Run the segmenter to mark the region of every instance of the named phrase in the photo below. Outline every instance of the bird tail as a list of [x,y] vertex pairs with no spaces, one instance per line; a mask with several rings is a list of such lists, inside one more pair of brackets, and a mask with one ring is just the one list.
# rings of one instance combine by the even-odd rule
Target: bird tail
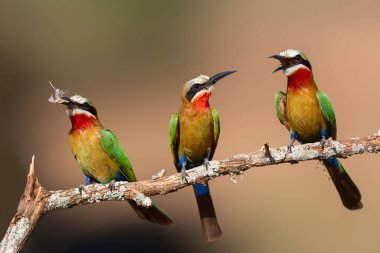
[[[211,196],[209,190],[208,185],[204,186],[205,185],[195,184],[194,189],[198,206],[198,208],[201,220],[201,224],[204,237],[207,242],[212,242],[217,240],[221,237],[222,233],[221,229],[218,223],[216,215]],[[201,188],[203,187],[207,187],[207,190]],[[203,194],[198,194],[201,193]]]
[[168,215],[164,214],[166,213],[160,209],[154,204],[147,208],[143,206],[139,205],[134,201],[132,200],[128,200],[129,203],[140,219],[146,220],[150,222],[162,225],[168,225],[172,223],[173,222]]
[[333,182],[338,192],[345,207],[351,210],[361,209],[364,206],[361,202],[361,195],[359,190],[355,184],[351,179],[341,163],[339,161],[337,158],[333,157],[322,161],[323,162],[328,171]]

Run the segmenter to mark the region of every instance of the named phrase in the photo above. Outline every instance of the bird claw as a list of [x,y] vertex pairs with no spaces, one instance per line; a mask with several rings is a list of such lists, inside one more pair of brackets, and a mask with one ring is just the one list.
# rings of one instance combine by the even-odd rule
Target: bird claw
[[287,148],[288,153],[292,153],[292,148],[294,147],[293,143],[292,143],[288,145]]
[[207,170],[210,165],[209,159],[208,161],[206,158],[203,164],[203,165],[206,169]]
[[84,187],[90,184],[91,184],[91,179],[88,179],[87,181],[87,177],[84,185],[80,185],[78,188],[80,194],[82,194],[83,190],[84,192]]
[[292,153],[292,148],[294,147],[294,143],[296,138],[296,133],[291,131],[290,136],[290,142],[287,147],[287,149],[288,153]]
[[109,190],[112,192],[115,188],[115,183],[116,181],[115,180],[111,180],[108,186]]
[[185,167],[183,166],[181,170],[181,174],[182,180],[183,181],[187,183],[189,182],[187,180],[186,177],[187,176]]
[[80,185],[78,188],[80,195],[82,195],[83,190],[84,192],[84,186],[86,185]]
[[321,147],[323,150],[325,146],[327,141],[325,136],[323,136],[320,142]]

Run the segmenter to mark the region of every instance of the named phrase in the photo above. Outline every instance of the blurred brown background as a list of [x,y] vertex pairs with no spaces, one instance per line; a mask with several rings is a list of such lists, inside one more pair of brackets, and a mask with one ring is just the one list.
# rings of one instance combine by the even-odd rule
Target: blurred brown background
[[[146,179],[164,167],[170,175],[174,170],[168,145],[168,123],[170,114],[178,110],[180,104],[179,93],[183,83],[200,74],[212,75],[220,71],[235,69],[239,71],[219,83],[210,103],[220,112],[222,130],[215,159],[223,159],[235,154],[258,150],[266,141],[273,147],[287,145],[290,135],[276,118],[273,103],[274,92],[286,87],[286,77],[281,73],[271,74],[279,63],[266,57],[289,48],[302,49],[311,61],[319,88],[327,93],[332,101],[338,121],[339,137],[366,136],[380,129],[379,104],[380,18],[378,1],[192,1],[1,1],[0,5],[1,151],[1,200],[0,231],[2,236],[17,207],[32,155],[36,154],[36,171],[41,183],[49,189],[65,189],[82,185],[84,178],[68,147],[67,136],[70,124],[64,108],[46,102],[52,91],[48,83],[49,79],[59,88],[90,98],[98,110],[101,121],[116,134],[134,166],[138,178]],[[344,208],[333,185],[319,163],[315,161],[291,165],[273,166],[253,169],[244,174],[242,183],[233,184],[228,176],[211,181],[214,202],[224,234],[222,240],[212,244],[204,244],[201,237],[199,219],[191,187],[165,197],[154,198],[171,216],[176,223],[168,227],[155,226],[139,220],[126,203],[114,202],[58,211],[45,216],[28,242],[24,252],[193,252],[380,252],[379,155],[361,155],[342,161],[362,192],[364,207],[361,211],[350,212]]]

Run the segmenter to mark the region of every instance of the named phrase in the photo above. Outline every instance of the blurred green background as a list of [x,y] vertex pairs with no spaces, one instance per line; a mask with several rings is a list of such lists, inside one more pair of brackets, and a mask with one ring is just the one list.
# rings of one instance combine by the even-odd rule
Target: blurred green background
[[[84,178],[68,147],[67,138],[70,122],[63,108],[47,102],[52,91],[49,80],[57,87],[90,98],[98,110],[101,122],[116,134],[134,166],[138,179],[147,179],[164,167],[169,175],[174,172],[167,136],[169,116],[180,107],[179,93],[184,82],[200,74],[212,75],[220,71],[235,69],[240,71],[220,82],[210,102],[220,113],[222,131],[214,159],[223,159],[239,153],[255,151],[267,142],[273,147],[288,144],[289,134],[276,118],[273,106],[274,92],[286,88],[286,79],[282,73],[271,74],[279,63],[266,57],[289,48],[302,49],[311,61],[317,84],[331,97],[337,118],[340,138],[370,135],[380,128],[379,106],[380,16],[380,1],[64,1],[0,1],[0,57],[1,175],[0,179],[1,191],[0,231],[2,236],[15,212],[22,192],[32,155],[36,154],[36,172],[42,184],[49,189],[67,189],[82,184]],[[222,239],[212,244],[203,244],[194,196],[191,187],[154,200],[171,215],[175,223],[168,227],[155,226],[137,219],[129,205],[121,202],[103,203],[50,213],[44,217],[28,242],[24,252],[153,252],[347,252],[380,252],[379,155],[361,155],[342,161],[362,192],[364,209],[352,212],[344,208],[322,165],[315,161],[253,169],[245,173],[242,180],[235,184],[227,176],[211,181],[214,202],[224,235]]]

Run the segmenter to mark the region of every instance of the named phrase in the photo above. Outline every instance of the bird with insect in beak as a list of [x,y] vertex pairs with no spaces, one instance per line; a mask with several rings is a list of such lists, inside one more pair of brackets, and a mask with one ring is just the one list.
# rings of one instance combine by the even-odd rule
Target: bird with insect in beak
[[[109,130],[103,127],[99,120],[97,111],[87,98],[77,95],[70,97],[66,97],[62,91],[53,87],[56,93],[49,98],[50,102],[67,106],[67,112],[71,121],[72,127],[69,133],[69,143],[72,153],[82,169],[85,176],[85,180],[86,184],[93,183],[100,183],[105,184],[109,183],[111,190],[115,181],[121,181],[136,182],[137,180],[129,160],[119,143],[115,135]],[[137,214],[139,218],[155,223],[163,225],[172,223],[172,220],[161,210],[154,204],[147,208],[136,204],[134,200],[127,200]]]
[[[213,156],[216,148],[220,132],[219,117],[217,111],[209,106],[209,99],[213,90],[214,86],[219,80],[237,71],[225,71],[210,77],[201,75],[187,82],[183,87],[181,94],[182,105],[178,113],[172,115],[170,120],[169,129],[169,134],[170,146],[177,171],[182,173],[185,180],[187,170],[204,164],[206,166]],[[211,242],[220,238],[222,233],[217,220],[208,184],[196,184],[193,186],[198,206],[203,233],[207,242]]]
[[[304,53],[293,49],[289,49],[281,53],[270,57],[279,60],[281,64],[275,71],[283,70],[287,78],[287,92],[278,91],[275,96],[275,107],[277,116],[280,121],[290,132],[290,143],[288,147],[290,152],[296,139],[301,143],[309,143],[321,141],[322,148],[327,138],[336,139],[337,132],[335,115],[330,101],[326,94],[319,90],[314,80],[311,64]],[[340,196],[344,206],[350,210],[354,210],[362,208],[361,195],[359,190],[337,158],[333,157],[322,161],[327,170]]]

